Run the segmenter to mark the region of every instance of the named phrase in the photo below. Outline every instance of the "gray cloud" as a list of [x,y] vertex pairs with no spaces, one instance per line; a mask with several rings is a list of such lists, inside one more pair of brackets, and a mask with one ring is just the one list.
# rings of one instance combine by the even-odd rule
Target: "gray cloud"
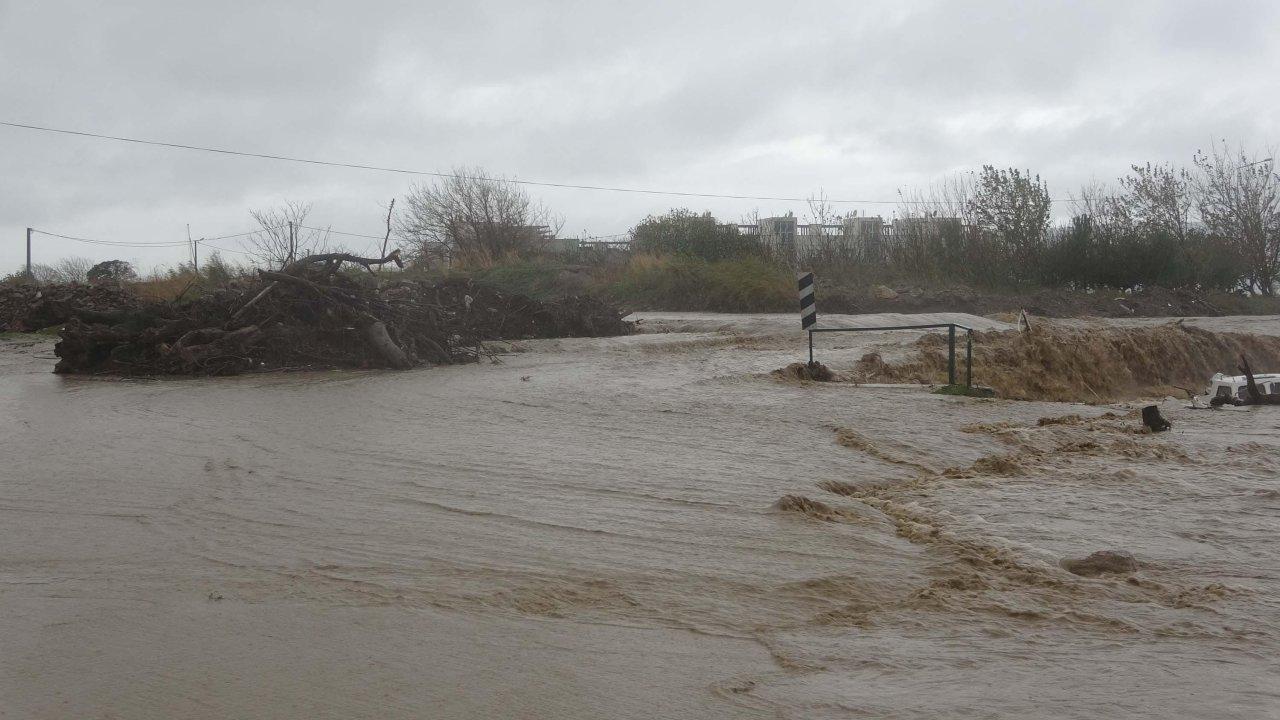
[[[1222,137],[1256,146],[1272,143],[1277,101],[1270,85],[1280,58],[1266,34],[1280,14],[1274,3],[1104,2],[724,3],[288,3],[197,4],[134,2],[91,8],[75,3],[0,2],[0,92],[5,120],[271,153],[432,170],[467,164],[526,179],[744,194],[805,196],[823,187],[830,197],[892,199],[898,190],[988,163],[1030,167],[1063,196],[1092,179],[1110,180],[1133,162],[1188,159],[1194,150]],[[409,177],[168,150],[0,128],[0,272],[21,262],[23,229],[29,225],[74,235],[144,241],[181,240],[189,221],[197,237],[248,229],[247,209],[290,198],[315,202],[315,222],[358,232],[378,232],[381,205],[408,188]],[[750,212],[804,211],[803,206],[532,189],[567,219],[566,231],[619,232],[650,212],[684,204],[735,219]],[[40,237],[37,261],[74,253],[104,260],[103,248]],[[145,265],[181,260],[181,250],[130,250],[120,253]]]

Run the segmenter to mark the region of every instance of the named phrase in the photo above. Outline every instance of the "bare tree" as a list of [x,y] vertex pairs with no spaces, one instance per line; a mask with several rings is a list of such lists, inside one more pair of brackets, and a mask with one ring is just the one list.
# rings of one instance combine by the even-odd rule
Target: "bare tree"
[[[386,218],[386,232],[381,247],[379,257],[386,257],[388,254],[389,244],[392,231],[392,221],[395,202],[395,198],[392,198],[389,203]],[[378,270],[381,271],[381,265]]]
[[970,171],[949,176],[922,189],[917,188],[907,191],[899,189],[900,206],[897,212],[897,217],[907,219],[948,218],[961,220],[967,224],[973,221],[970,216],[971,200],[975,192],[975,174]]
[[1189,228],[1194,189],[1190,174],[1187,170],[1175,168],[1171,165],[1131,165],[1131,174],[1119,180],[1123,193],[1117,200],[1124,206],[1113,211],[1117,218],[1126,220],[1130,226],[1149,232],[1166,232],[1179,242],[1185,242]]
[[1114,189],[1100,182],[1095,181],[1088,185],[1082,186],[1072,201],[1073,217],[1088,218],[1091,227],[1098,231],[1113,234],[1122,230],[1126,231],[1134,225],[1128,206]]
[[36,264],[31,265],[31,277],[39,285],[55,284],[82,283],[87,282],[87,273],[94,265],[92,261],[83,257],[71,256],[59,260],[52,265]]
[[249,237],[251,255],[267,266],[281,268],[301,256],[326,252],[330,250],[328,229],[306,227],[306,221],[312,207],[310,203],[287,201],[278,207],[250,210],[249,214],[261,228]]
[[921,189],[899,190],[900,206],[897,210],[892,225],[892,240],[888,254],[894,265],[933,280],[952,279],[965,267],[956,264],[963,263],[967,266],[990,265],[987,258],[978,255],[972,243],[965,243],[973,220],[970,216],[971,200],[974,195],[974,174],[970,172],[950,176]]
[[822,226],[837,224],[843,220],[842,216],[838,214],[824,190],[820,188],[816,194],[809,196],[806,200],[810,213],[811,223]]
[[1229,150],[1224,141],[1223,145],[1214,147],[1211,154],[1198,150],[1194,159],[1199,172],[1197,179],[1200,216],[1211,232],[1228,238],[1248,265],[1249,281],[1255,291],[1267,296],[1274,295],[1276,282],[1280,279],[1280,177],[1274,173],[1274,153],[1261,160],[1255,159],[1243,149]]
[[60,284],[62,281],[59,271],[53,266],[39,263],[33,263],[30,267],[29,278],[38,285]]
[[[81,258],[66,258],[50,264],[33,263],[30,268],[29,279],[38,285],[52,285],[76,282],[85,282],[85,275],[89,262]],[[24,269],[22,274],[24,278],[28,277]]]
[[61,282],[72,283],[84,283],[88,281],[88,272],[94,265],[93,261],[83,257],[71,256],[59,260],[54,266],[61,277]]
[[397,222],[398,233],[406,244],[405,251],[417,263],[488,262],[544,250],[559,231],[564,222],[540,204],[532,200],[519,184],[488,175],[482,168],[454,168],[453,174],[430,184],[416,184],[410,189]]
[[797,238],[797,262],[804,266],[829,268],[850,265],[861,256],[860,238],[849,235],[846,219],[855,216],[856,212],[844,215],[837,211],[822,188],[806,199],[809,211],[809,225],[803,233],[803,239]]

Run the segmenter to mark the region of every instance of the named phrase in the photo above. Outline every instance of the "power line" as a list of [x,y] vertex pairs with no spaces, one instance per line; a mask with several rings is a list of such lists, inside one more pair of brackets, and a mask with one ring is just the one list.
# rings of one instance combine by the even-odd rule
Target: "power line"
[[213,245],[204,240],[199,240],[200,244],[205,245],[214,250],[222,252],[226,252],[243,255],[252,255],[253,253],[246,251],[227,248]]
[[110,241],[70,236],[32,228],[33,232],[48,236],[84,243],[109,246],[142,248],[151,247],[180,247],[190,245],[185,241],[144,242]]
[[[116,141],[144,145],[315,165],[420,176],[457,179],[476,179],[465,175],[363,164],[320,160],[265,153],[252,152],[118,136],[4,121],[0,121],[0,125],[14,128]],[[527,186],[680,197],[788,202],[808,202],[816,198],[741,195],[633,188],[511,179],[505,181]],[[894,205],[933,204],[929,201],[899,199],[890,200],[826,199],[829,204],[883,204]],[[1052,202],[1075,201],[1072,197]]]
[[[301,225],[299,223],[298,228],[346,236],[377,240],[381,241],[385,239],[385,235],[373,235],[341,231],[328,228],[324,228]],[[629,237],[631,232],[623,232],[606,235],[584,235],[582,239],[597,239],[601,240],[610,238],[623,237]]]
[[329,228],[324,228],[314,227],[297,224],[295,226],[299,228],[339,235],[362,238],[380,240],[384,240],[384,236],[380,235],[372,235],[340,231]]
[[203,244],[213,240],[231,239],[251,236],[266,231],[282,229],[287,226],[269,227],[244,232],[197,239],[193,241],[166,241],[154,242],[132,241],[117,241],[78,237],[32,228],[33,232],[48,236],[90,244],[125,247],[145,248],[150,247],[180,247],[189,246],[191,242]]
[[[190,247],[191,242],[222,251],[243,254],[253,254],[248,252],[212,245],[210,241],[215,241],[252,236],[262,232],[284,229],[286,225],[211,237],[203,237],[190,242],[186,241],[138,242],[105,240],[73,236],[32,228],[33,232],[48,236],[77,242],[110,247],[146,248],[163,248]],[[306,226],[295,223],[295,227],[328,232],[341,235],[382,240],[383,236],[374,236]]]
[[202,243],[210,240],[220,240],[251,236],[265,231],[282,229],[287,226],[276,226],[278,227],[266,228],[262,228],[250,231],[206,238],[201,238],[196,241]]

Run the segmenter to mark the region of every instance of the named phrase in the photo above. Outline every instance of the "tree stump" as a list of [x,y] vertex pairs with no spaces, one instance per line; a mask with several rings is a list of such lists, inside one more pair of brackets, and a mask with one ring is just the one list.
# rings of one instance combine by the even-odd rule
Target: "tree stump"
[[1153,432],[1160,432],[1169,430],[1172,424],[1162,416],[1158,406],[1154,405],[1150,405],[1143,408],[1142,413],[1143,423]]

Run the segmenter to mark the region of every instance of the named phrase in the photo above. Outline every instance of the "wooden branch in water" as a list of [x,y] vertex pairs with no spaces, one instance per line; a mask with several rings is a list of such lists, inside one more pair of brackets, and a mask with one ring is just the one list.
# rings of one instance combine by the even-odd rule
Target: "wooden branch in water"
[[1243,404],[1271,404],[1280,405],[1280,394],[1269,394],[1263,393],[1255,381],[1254,377],[1246,356],[1242,354],[1239,369],[1246,377],[1249,399]]

